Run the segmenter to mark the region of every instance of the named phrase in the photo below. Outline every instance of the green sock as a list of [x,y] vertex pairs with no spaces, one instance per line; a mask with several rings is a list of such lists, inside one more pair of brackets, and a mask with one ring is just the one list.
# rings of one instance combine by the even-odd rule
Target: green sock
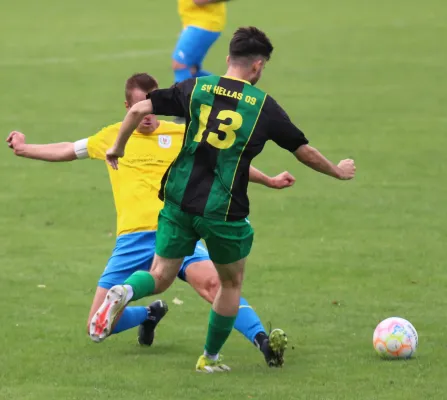
[[135,301],[150,295],[154,293],[155,287],[155,281],[152,275],[145,271],[137,271],[131,275],[124,283],[131,286],[133,290],[133,296],[131,300]]
[[224,316],[217,314],[212,308],[209,317],[209,323],[208,330],[205,347],[205,351],[210,355],[214,355],[218,354],[229,336],[233,328],[236,316]]

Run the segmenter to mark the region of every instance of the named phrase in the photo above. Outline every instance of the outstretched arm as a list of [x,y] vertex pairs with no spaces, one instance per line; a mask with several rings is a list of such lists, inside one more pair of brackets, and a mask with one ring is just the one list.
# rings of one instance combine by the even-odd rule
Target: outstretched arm
[[70,142],[65,142],[39,145],[35,144],[27,144],[25,135],[16,131],[12,131],[6,139],[9,147],[13,150],[15,155],[26,158],[52,162],[72,161],[77,159],[74,143]]
[[259,170],[252,166],[250,166],[249,175],[249,181],[253,183],[257,183],[265,186],[270,188],[281,189],[286,188],[291,186],[295,183],[295,179],[289,172],[284,172],[274,177],[270,177],[265,174]]
[[353,178],[355,174],[355,165],[353,160],[349,159],[340,161],[338,165],[334,164],[327,159],[316,149],[308,145],[308,141],[303,132],[293,124],[285,111],[271,98],[267,97],[265,104],[269,114],[269,138],[276,142],[279,146],[294,153],[298,160],[307,166],[319,172],[341,180],[348,180]]
[[152,101],[148,99],[134,104],[126,115],[124,119],[114,145],[111,149],[107,151],[107,155],[106,157],[107,161],[114,169],[118,169],[118,158],[124,156],[124,151],[127,143],[134,130],[136,129],[146,115],[151,114],[153,111]]
[[325,157],[316,149],[306,144],[307,145],[301,145],[294,153],[298,160],[307,166],[319,172],[333,177],[340,180],[349,180],[354,178],[356,168],[353,160],[349,159],[340,161],[338,165],[334,164]]

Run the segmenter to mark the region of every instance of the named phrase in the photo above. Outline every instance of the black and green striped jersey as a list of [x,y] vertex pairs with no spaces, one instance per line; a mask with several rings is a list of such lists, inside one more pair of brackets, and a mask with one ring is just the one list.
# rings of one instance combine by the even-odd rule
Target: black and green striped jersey
[[300,146],[308,143],[303,133],[294,125],[281,107],[266,93],[244,81],[233,79],[228,77],[208,76],[185,81],[168,89],[154,91],[148,95],[152,102],[155,115],[181,116],[186,118],[186,130],[182,150],[163,178],[160,199],[178,206],[185,212],[214,219],[229,220],[238,220],[246,217],[249,213],[249,202],[247,194],[250,164],[253,158],[260,153],[268,140],[272,140],[284,149],[295,151]]

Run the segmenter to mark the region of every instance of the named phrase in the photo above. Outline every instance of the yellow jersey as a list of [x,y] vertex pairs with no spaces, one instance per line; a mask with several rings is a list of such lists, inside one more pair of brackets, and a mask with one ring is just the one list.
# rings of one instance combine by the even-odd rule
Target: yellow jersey
[[226,6],[225,2],[211,3],[200,6],[196,5],[193,0],[178,0],[178,10],[184,29],[188,26],[193,26],[215,32],[222,32],[226,23]]
[[[145,134],[135,131],[129,139],[124,157],[119,160],[119,170],[114,170],[107,164],[117,215],[117,235],[143,231],[157,230],[158,215],[164,204],[159,200],[158,195],[163,175],[180,151],[184,137],[185,127],[168,121],[159,121],[160,125],[155,131],[149,134]],[[87,139],[88,158],[94,159],[105,160],[106,151],[113,146],[120,128],[121,122],[106,127]]]

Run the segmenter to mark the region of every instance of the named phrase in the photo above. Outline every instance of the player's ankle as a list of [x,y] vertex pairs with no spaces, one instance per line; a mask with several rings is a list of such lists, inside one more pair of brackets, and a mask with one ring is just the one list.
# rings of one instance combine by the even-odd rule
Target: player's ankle
[[268,335],[264,332],[260,332],[256,334],[253,342],[256,347],[261,350],[263,344],[265,340],[268,340]]
[[213,361],[217,361],[219,357],[219,354],[212,354],[208,353],[205,349],[204,353],[205,357],[206,357]]

